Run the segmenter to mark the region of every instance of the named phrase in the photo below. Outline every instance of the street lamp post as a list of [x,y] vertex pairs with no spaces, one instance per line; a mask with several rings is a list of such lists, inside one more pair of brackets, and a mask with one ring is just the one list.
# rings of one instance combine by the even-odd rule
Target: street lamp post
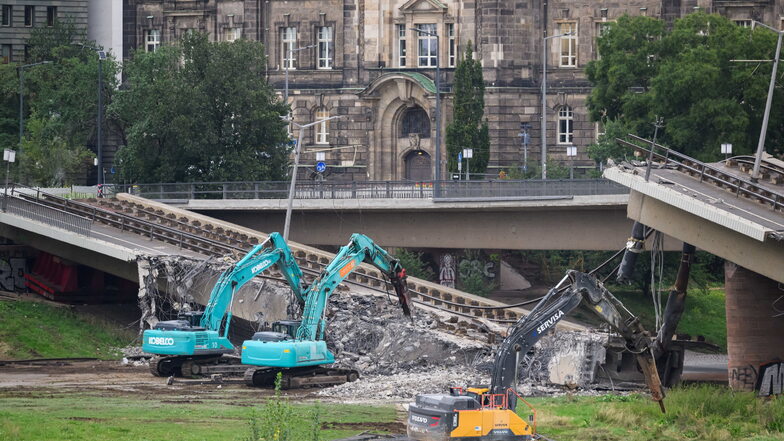
[[775,80],[777,72],[782,43],[782,38],[784,31],[780,31],[761,22],[755,21],[756,24],[764,27],[778,34],[777,44],[774,59],[764,115],[756,153],[754,165],[751,177],[752,182],[756,182],[759,180],[762,155],[764,151],[764,146],[769,119],[770,112],[775,84]]
[[98,70],[97,93],[98,97],[97,104],[98,105],[97,116],[96,146],[97,154],[97,178],[96,180],[98,194],[100,197],[104,174],[103,167],[102,136],[103,108],[103,84],[102,65],[103,61],[107,59],[107,54],[104,50],[91,46],[80,43],[72,43],[73,46],[78,46],[84,49],[95,51],[98,57]]
[[290,185],[287,208],[284,225],[284,231],[283,236],[284,240],[288,240],[288,236],[290,228],[290,224],[297,174],[301,150],[302,139],[303,139],[305,129],[330,120],[340,118],[344,115],[338,115],[323,119],[311,123],[302,125],[290,120],[290,118],[285,118],[290,122],[299,128],[298,138],[295,148],[295,158]]
[[103,105],[103,86],[102,63],[106,58],[106,51],[97,51],[98,59],[98,105],[97,128],[97,149],[98,171],[97,181],[98,193],[101,194],[101,188],[104,183],[102,140]]
[[438,197],[440,193],[441,167],[441,156],[440,152],[441,144],[441,114],[440,95],[441,91],[440,58],[440,38],[437,32],[431,32],[416,28],[409,28],[419,34],[431,36],[436,38],[436,77],[435,81],[436,91],[436,136],[434,154],[435,152],[435,169],[434,178],[435,182],[434,189],[434,197]]
[[546,83],[547,75],[546,70],[547,64],[547,40],[560,37],[573,35],[575,32],[568,32],[566,33],[543,37],[542,58],[542,74],[541,103],[542,107],[541,124],[541,153],[542,175],[542,179],[547,179],[547,154],[546,131],[547,106],[546,103]]

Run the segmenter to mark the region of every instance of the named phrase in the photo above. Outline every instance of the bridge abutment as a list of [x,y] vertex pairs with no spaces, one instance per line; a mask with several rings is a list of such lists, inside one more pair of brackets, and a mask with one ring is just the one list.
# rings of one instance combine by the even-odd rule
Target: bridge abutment
[[777,282],[729,261],[725,262],[725,278],[728,361],[729,384],[732,389],[740,391],[751,391],[759,388],[760,378],[765,367],[772,362],[784,360],[784,317],[773,317],[777,314],[773,305],[784,293]]

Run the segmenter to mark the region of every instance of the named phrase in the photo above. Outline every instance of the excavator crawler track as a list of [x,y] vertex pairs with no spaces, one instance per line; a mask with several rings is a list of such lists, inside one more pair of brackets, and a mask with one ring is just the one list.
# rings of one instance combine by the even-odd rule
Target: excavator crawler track
[[180,376],[181,374],[180,368],[183,360],[179,359],[179,357],[163,357],[155,356],[150,361],[149,367],[152,374],[157,377],[161,377]]
[[254,387],[274,387],[277,375],[281,373],[281,389],[294,389],[309,386],[331,386],[356,381],[359,377],[359,372],[352,369],[342,369],[321,367],[317,367],[290,368],[273,368],[265,367],[259,368],[255,367],[247,369],[244,376],[246,385]]

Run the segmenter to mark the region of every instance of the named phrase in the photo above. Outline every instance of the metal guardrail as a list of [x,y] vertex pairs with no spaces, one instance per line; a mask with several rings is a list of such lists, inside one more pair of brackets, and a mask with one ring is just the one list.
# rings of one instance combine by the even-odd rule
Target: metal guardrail
[[71,213],[34,201],[14,196],[12,191],[12,194],[0,196],[2,200],[3,211],[11,214],[40,222],[44,224],[86,236],[90,236],[93,221],[88,218]]
[[[571,180],[503,180],[481,181],[441,181],[439,199],[464,198],[531,198],[564,197],[583,195],[625,194],[629,191],[626,187],[605,179],[575,179]],[[170,202],[184,202],[197,199],[284,199],[288,197],[289,181],[257,181],[259,182],[176,183],[142,184],[123,187],[107,187],[104,194],[108,195],[118,192],[126,192],[149,199]],[[296,184],[295,199],[430,199],[434,197],[434,181],[415,182],[411,181],[373,181],[353,182],[304,182]]]
[[[726,172],[714,166],[702,162],[656,143],[652,149],[654,158],[661,161],[666,165],[670,165],[682,172],[698,178],[699,182],[705,182],[735,193],[738,197],[742,196],[756,200],[776,211],[784,211],[784,194],[774,192],[747,179]],[[648,153],[652,150],[616,137],[618,142],[628,147]],[[649,148],[652,142],[630,134],[629,137],[638,142],[645,143]],[[657,150],[664,152],[658,154]]]

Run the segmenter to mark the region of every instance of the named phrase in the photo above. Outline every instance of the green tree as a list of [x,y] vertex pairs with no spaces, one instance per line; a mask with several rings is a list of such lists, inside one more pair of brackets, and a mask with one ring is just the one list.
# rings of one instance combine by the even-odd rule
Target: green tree
[[285,177],[288,158],[287,135],[281,116],[286,114],[288,107],[278,101],[264,78],[265,57],[261,43],[245,41],[210,43],[206,35],[197,33],[185,37],[179,44],[162,47],[153,53],[136,52],[125,68],[129,87],[118,92],[110,110],[121,126],[126,137],[126,145],[117,153],[121,178],[133,182],[232,181],[241,180],[279,180]]
[[[720,158],[719,145],[724,142],[733,143],[736,154],[750,153],[755,148],[760,129],[770,72],[771,63],[753,64],[732,61],[743,59],[772,59],[776,34],[762,28],[753,30],[740,27],[724,17],[695,12],[677,21],[671,31],[666,31],[663,21],[647,17],[622,17],[608,28],[598,41],[599,59],[589,63],[585,71],[594,87],[587,103],[593,120],[605,119],[620,122],[632,133],[647,137],[653,136],[652,122],[656,116],[664,117],[665,129],[659,132],[659,141],[687,154],[706,161]],[[779,149],[784,135],[782,108],[784,93],[776,89],[767,142],[768,151]]]
[[446,129],[447,167],[450,172],[458,172],[457,155],[465,148],[473,148],[473,157],[470,163],[471,170],[478,175],[486,171],[489,159],[489,149],[490,143],[488,125],[484,117],[484,83],[481,62],[472,58],[473,45],[469,42],[466,49],[464,57],[458,64],[455,71],[454,84],[454,92],[453,117]]
[[607,120],[603,122],[604,128],[604,133],[598,139],[596,143],[589,145],[587,151],[590,158],[598,163],[603,163],[610,159],[614,160],[624,158],[632,153],[627,147],[619,145],[615,138],[624,138],[629,132],[629,131],[622,120]]
[[[95,141],[97,129],[97,113],[98,57],[94,48],[96,43],[85,40],[85,35],[68,22],[58,22],[52,27],[38,27],[33,30],[29,41],[30,45],[31,62],[50,61],[50,64],[30,68],[25,71],[26,103],[29,107],[20,163],[21,170],[30,183],[38,185],[65,185],[82,181],[89,170],[94,156],[86,146]],[[111,102],[112,93],[116,88],[116,76],[118,68],[116,63],[110,55],[102,64],[104,105]]]

